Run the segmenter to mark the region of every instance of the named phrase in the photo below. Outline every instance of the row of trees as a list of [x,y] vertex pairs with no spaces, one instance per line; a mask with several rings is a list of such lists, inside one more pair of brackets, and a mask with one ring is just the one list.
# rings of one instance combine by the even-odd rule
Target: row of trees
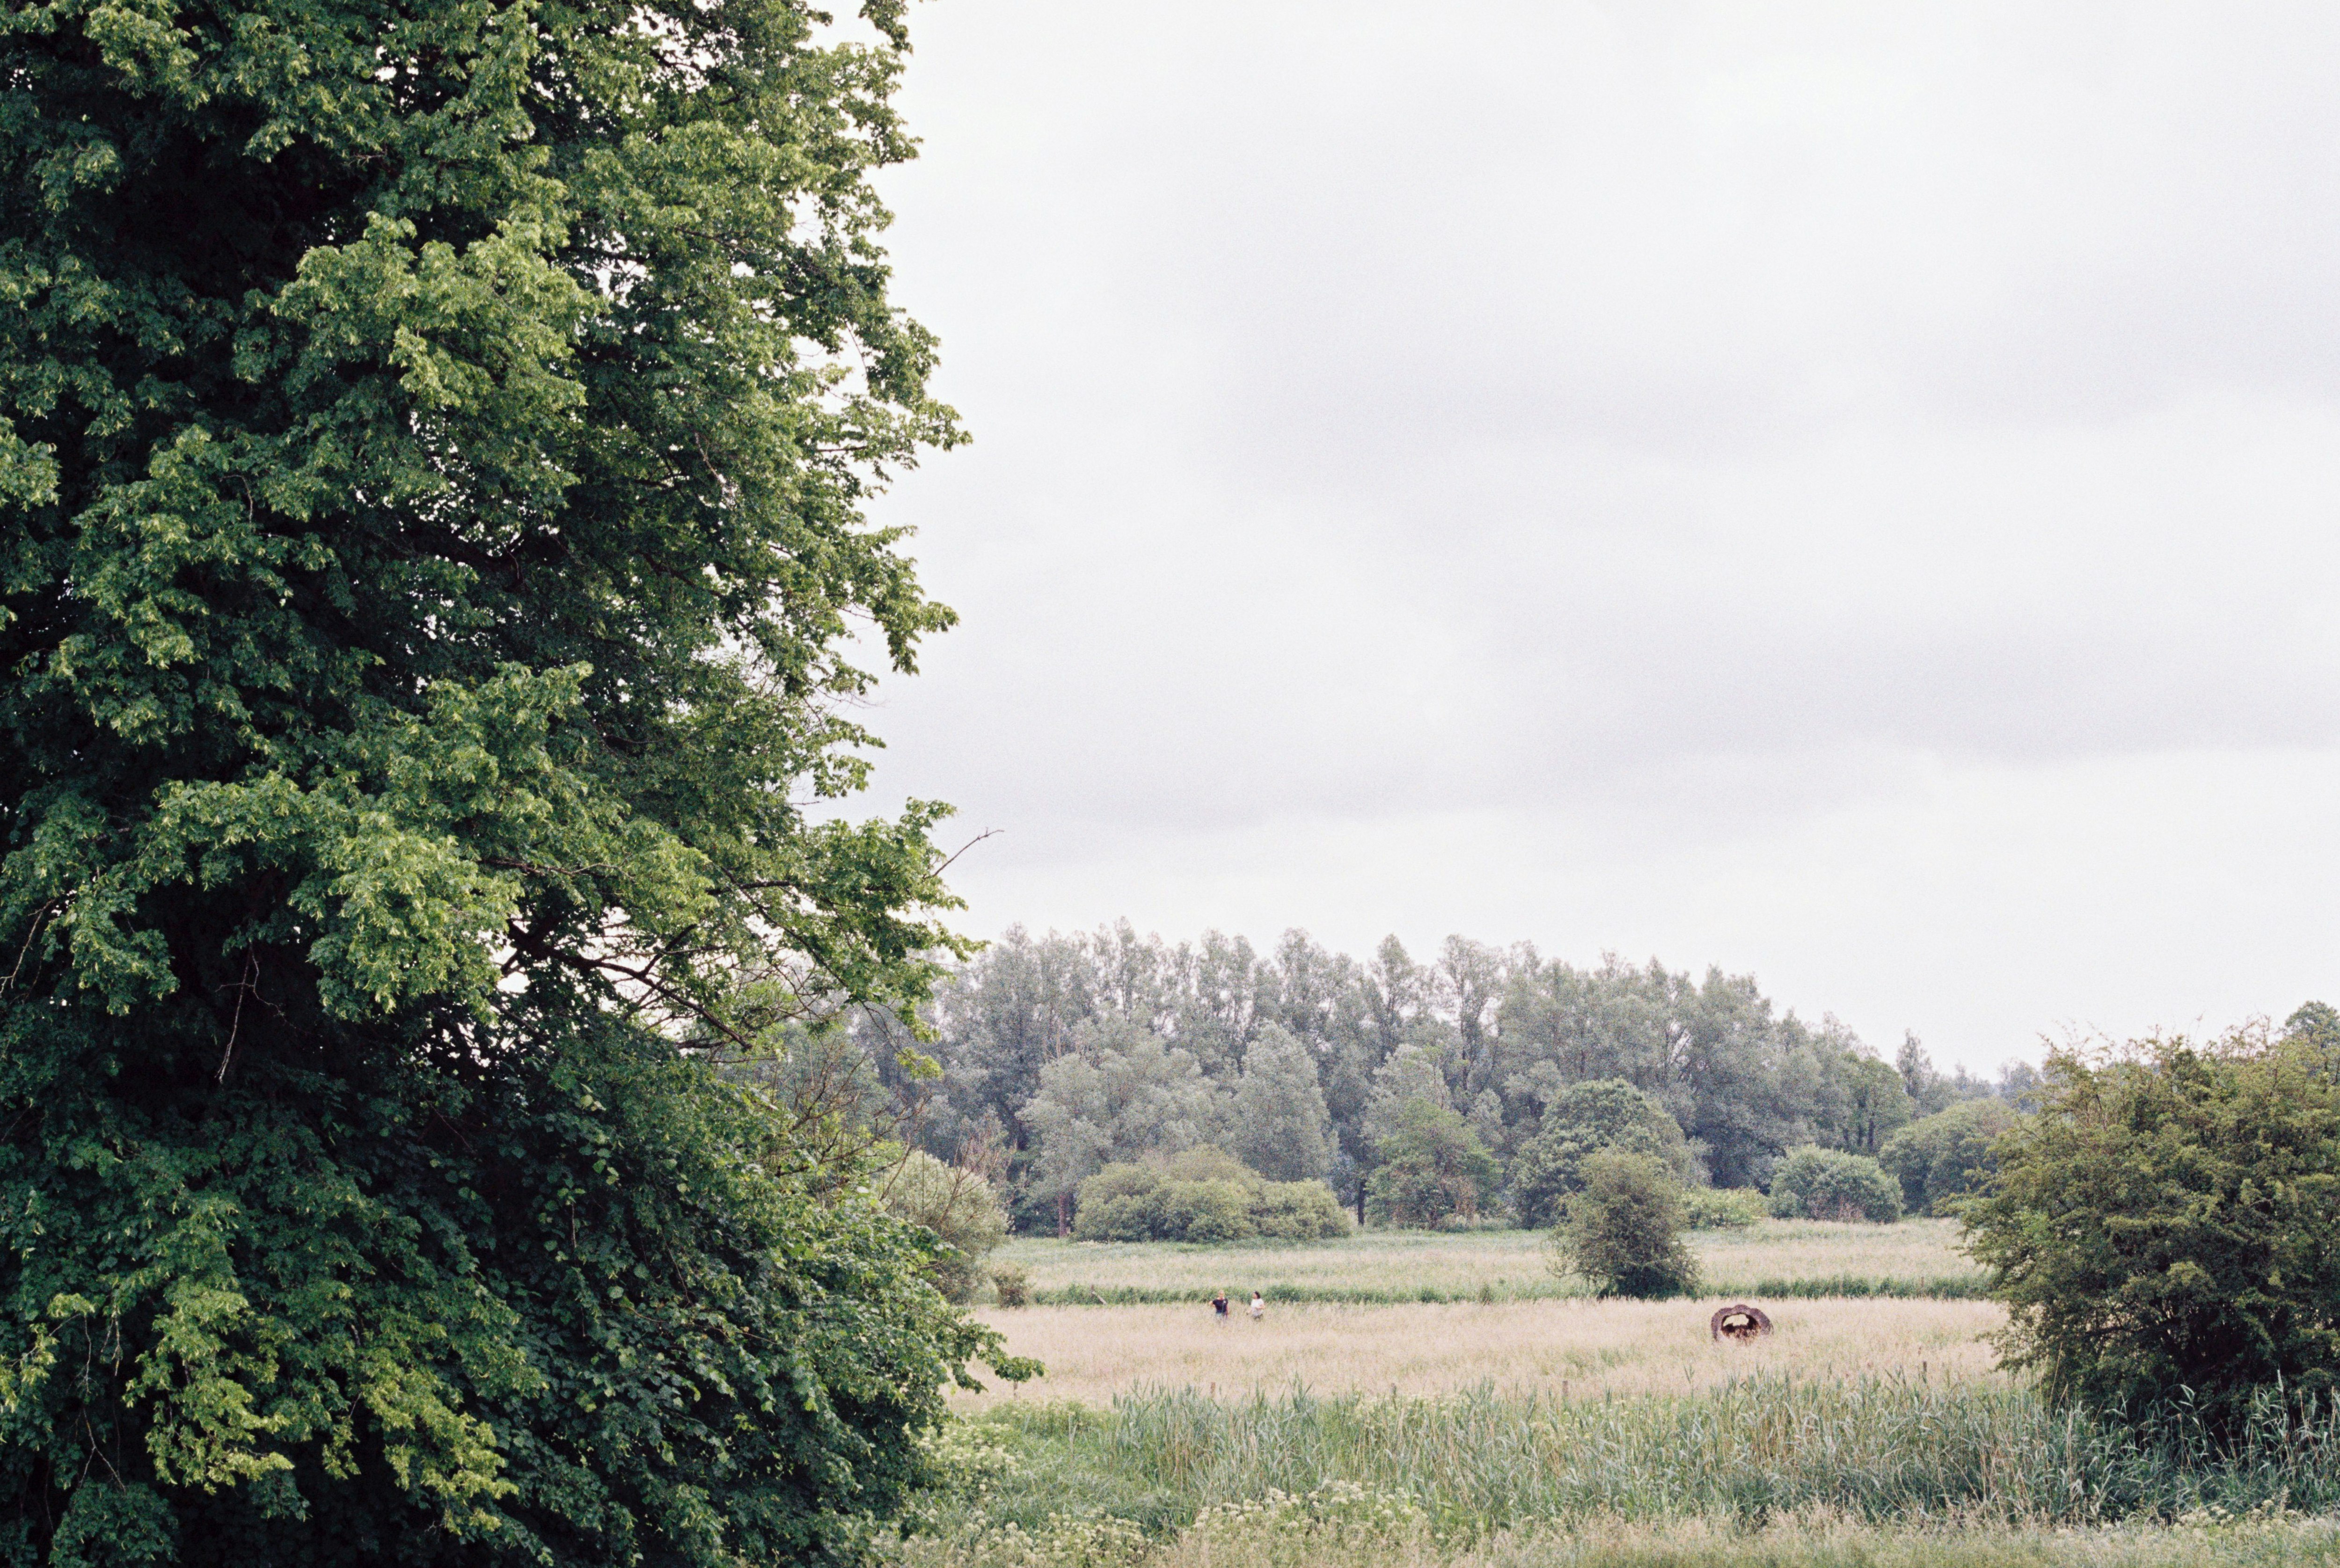
[[[1631,966],[1611,958],[1592,968],[1453,937],[1426,962],[1391,938],[1367,961],[1332,952],[1294,930],[1266,953],[1217,932],[1175,945],[1122,924],[1092,933],[1037,936],[1014,929],[945,980],[926,1017],[945,1073],[935,1085],[896,1084],[920,1100],[917,1137],[947,1158],[988,1148],[1012,1189],[1022,1226],[1068,1229],[1079,1184],[1106,1166],[1211,1144],[1273,1181],[1324,1179],[1357,1210],[1414,1223],[1513,1206],[1540,1224],[1555,1188],[1547,1131],[1591,1117],[1603,1131],[1575,1157],[1616,1140],[1609,1118],[1639,1118],[1650,1146],[1696,1185],[1761,1186],[1790,1151],[1804,1146],[1873,1157],[1909,1124],[1968,1100],[2019,1100],[2037,1085],[2029,1067],[2017,1063],[1995,1084],[1936,1068],[1913,1036],[1888,1063],[1832,1017],[1813,1023],[1775,1007],[1750,977]],[[872,1014],[858,1025],[866,1056],[882,1073],[908,1038],[895,1020]],[[1583,1086],[1611,1085],[1593,1104]]]

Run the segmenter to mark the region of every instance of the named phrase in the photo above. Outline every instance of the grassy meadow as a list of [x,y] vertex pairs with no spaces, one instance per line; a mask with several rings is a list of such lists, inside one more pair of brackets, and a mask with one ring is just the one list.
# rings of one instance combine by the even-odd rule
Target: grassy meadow
[[[2222,1449],[2183,1429],[2147,1439],[2051,1408],[2025,1380],[1998,1369],[1986,1336],[2004,1320],[1979,1292],[1947,1221],[1886,1226],[1776,1222],[1692,1236],[1711,1287],[1699,1302],[1592,1301],[1546,1270],[1538,1235],[1372,1233],[1321,1245],[1215,1247],[1016,1241],[996,1257],[1026,1267],[1045,1305],[978,1313],[1049,1371],[1039,1383],[959,1397],[936,1452],[947,1477],[912,1533],[881,1546],[894,1568],[2238,1568],[2340,1562],[2340,1408],[2272,1410],[2246,1443]],[[1750,1345],[1713,1342],[1705,1326],[1713,1305],[1740,1297],[1766,1306],[1777,1332]],[[1217,1321],[1205,1302],[1217,1287],[1270,1295],[1265,1319]]]
[[969,1409],[1009,1400],[1069,1399],[1102,1408],[1118,1395],[1150,1389],[1191,1387],[1225,1397],[1302,1387],[1322,1394],[1353,1391],[1433,1394],[1479,1386],[1570,1399],[1678,1394],[1773,1372],[1822,1377],[1899,1374],[1917,1381],[2002,1382],[1981,1336],[2003,1324],[2001,1310],[1987,1301],[1796,1299],[1770,1305],[1775,1334],[1748,1345],[1710,1338],[1707,1316],[1722,1300],[1650,1302],[1572,1300],[1355,1306],[1344,1305],[1274,1305],[1261,1322],[1218,1319],[1204,1305],[985,1309],[977,1315],[1003,1333],[1012,1352],[1043,1361],[1046,1377],[1021,1390],[999,1385],[958,1399]]
[[[2237,1445],[2220,1448],[2186,1428],[2147,1440],[2052,1408],[2031,1390],[2013,1384],[1881,1375],[1798,1376],[1771,1371],[1688,1393],[1569,1400],[1480,1388],[1438,1395],[1283,1393],[1220,1399],[1191,1388],[1125,1394],[1103,1411],[1069,1402],[997,1408],[953,1430],[966,1501],[897,1557],[934,1568],[1018,1568],[1043,1563],[1341,1564],[1381,1562],[1695,1563],[1732,1562],[2240,1563],[2331,1560],[2340,1494],[2340,1406],[2276,1412]],[[1926,1555],[1955,1544],[1958,1559]]]
[[[1064,1305],[1166,1304],[1205,1300],[1216,1290],[1263,1291],[1273,1302],[1363,1305],[1492,1299],[1501,1302],[1564,1299],[1586,1295],[1582,1282],[1556,1276],[1547,1267],[1542,1233],[1511,1229],[1453,1234],[1376,1229],[1326,1242],[1209,1245],[1167,1243],[1088,1243],[1027,1237],[1012,1239],[992,1260],[1026,1268],[1037,1303]],[[1766,1221],[1742,1230],[1693,1231],[1689,1239],[1713,1295],[1772,1296],[1897,1295],[1970,1297],[1981,1295],[1981,1275],[1957,1248],[1958,1227],[1949,1220],[1918,1218],[1889,1226],[1808,1221]]]

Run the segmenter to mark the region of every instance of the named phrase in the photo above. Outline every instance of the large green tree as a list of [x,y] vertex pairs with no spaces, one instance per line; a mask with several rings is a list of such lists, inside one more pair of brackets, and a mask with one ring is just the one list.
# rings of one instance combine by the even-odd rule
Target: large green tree
[[1216,1119],[1213,1090],[1191,1055],[1125,1018],[1077,1027],[1075,1050],[1046,1064],[1040,1071],[1038,1091],[1022,1107],[1021,1118],[1034,1132],[1039,1147],[1030,1177],[1035,1190],[1056,1199],[1058,1235],[1070,1234],[1072,1197],[1082,1183],[1110,1163],[1135,1161],[1150,1153],[1182,1151],[1201,1142]]
[[1961,1209],[1971,1254],[1992,1272],[1993,1292],[2010,1312],[2002,1342],[2011,1365],[2038,1371],[2052,1393],[2135,1417],[2180,1400],[2219,1427],[2239,1426],[2263,1394],[2328,1399],[2340,1391],[2340,1094],[2326,1050],[2297,1036],[2272,1043],[2247,1030],[2209,1042],[2154,1038],[2105,1061],[2060,1051],[2048,1057],[2038,1108],[1995,1143],[1998,1168]]
[[861,503],[887,473],[957,432],[925,390],[931,342],[889,303],[870,172],[910,152],[889,103],[905,43],[898,0],[872,0],[845,26],[793,0],[28,0],[0,11],[0,1561],[735,1563],[819,1555],[905,1485],[938,1386],[982,1345],[919,1277],[929,1243],[856,1194],[856,1171],[805,1160],[767,1102],[709,1067],[840,996],[902,1010],[923,995],[943,933],[931,806],[863,826],[807,812],[861,781],[850,634],[863,630],[899,670],[948,618]]
[[1976,1189],[1996,1166],[1993,1143],[2016,1125],[2019,1113],[1997,1097],[1963,1100],[1948,1109],[1903,1126],[1888,1139],[1879,1156],[1879,1165],[1902,1184],[1905,1206],[1911,1213],[1949,1214],[1958,1198]]
[[1665,1160],[1679,1183],[1691,1176],[1696,1158],[1675,1121],[1656,1100],[1621,1079],[1597,1079],[1568,1086],[1546,1106],[1539,1132],[1522,1149],[1512,1170],[1512,1199],[1522,1226],[1542,1229],[1553,1224],[1566,1197],[1583,1186],[1582,1163],[1593,1154],[1609,1150],[1647,1154]]
[[1278,1026],[1264,1027],[1244,1055],[1241,1075],[1222,1114],[1225,1146],[1250,1167],[1274,1181],[1294,1182],[1323,1178],[1330,1169],[1333,1147],[1332,1129],[1314,1061],[1306,1045]]

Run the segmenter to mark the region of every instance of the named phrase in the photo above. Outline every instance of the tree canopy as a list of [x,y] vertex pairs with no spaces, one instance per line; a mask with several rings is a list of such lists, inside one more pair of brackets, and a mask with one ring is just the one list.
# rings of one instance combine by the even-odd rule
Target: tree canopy
[[1900,1186],[1874,1158],[1810,1146],[1791,1151],[1777,1170],[1770,1189],[1770,1209],[1776,1216],[1889,1224],[1901,1218],[1903,1208]]
[[[1983,1079],[1935,1069],[1919,1041],[1906,1037],[1889,1066],[1834,1018],[1812,1023],[1776,1008],[1750,976],[1692,975],[1607,959],[1591,968],[1454,938],[1421,960],[1393,938],[1363,959],[1328,950],[1295,929],[1266,951],[1216,931],[1175,944],[1122,923],[1090,933],[1035,935],[1015,928],[945,978],[925,1014],[945,1074],[922,1087],[922,1137],[939,1156],[995,1138],[1005,1152],[1019,1226],[1054,1227],[1079,1182],[1103,1164],[1214,1141],[1274,1176],[1309,1175],[1320,1099],[1325,1177],[1363,1218],[1366,1187],[1402,1108],[1419,1100],[1460,1116],[1497,1164],[1496,1180],[1479,1196],[1542,1219],[1554,1195],[1545,1160],[1577,1116],[1574,1097],[1602,1083],[1631,1097],[1651,1141],[1685,1179],[1747,1188],[1765,1184],[1790,1150],[1806,1145],[1870,1154],[1914,1113],[1999,1092]],[[1098,1085],[1175,1068],[1176,1113],[1066,1114],[1075,1083]],[[855,1020],[863,1048],[880,1067],[911,1038],[900,1022],[877,1013]],[[1604,1133],[1576,1156],[1625,1134]]]
[[1680,1181],[1691,1175],[1694,1157],[1678,1126],[1655,1099],[1620,1079],[1596,1079],[1570,1086],[1547,1106],[1540,1132],[1521,1151],[1512,1171],[1513,1203],[1522,1225],[1540,1228],[1552,1224],[1562,1199],[1583,1187],[1582,1163],[1595,1153],[1611,1150],[1651,1155],[1665,1161]]
[[1993,1272],[1994,1292],[2010,1309],[2005,1342],[2013,1365],[2038,1369],[2052,1391],[2100,1408],[2141,1417],[2181,1396],[2219,1426],[2239,1425],[2262,1393],[2328,1397],[2340,1388],[2340,1094],[2329,1052],[2312,1037],[2273,1042],[2244,1032],[2211,1042],[2150,1039],[2106,1060],[2057,1052],[2047,1061],[2040,1110],[1998,1141],[1998,1169],[1962,1209],[1973,1255]]
[[1332,1156],[1332,1128],[1314,1058],[1304,1044],[1277,1026],[1264,1027],[1244,1053],[1225,1116],[1227,1148],[1246,1165],[1272,1181],[1294,1182],[1322,1178],[1329,1173]]
[[1453,1220],[1472,1221],[1492,1206],[1500,1184],[1501,1168],[1469,1125],[1451,1108],[1417,1097],[1395,1106],[1379,1145],[1381,1161],[1366,1182],[1368,1212],[1384,1222],[1403,1226],[1435,1226]]
[[2018,1114],[2006,1102],[1995,1098],[1966,1101],[1902,1126],[1888,1139],[1879,1156],[1879,1164],[1902,1183],[1905,1206],[1912,1213],[1947,1215],[1958,1198],[1976,1189],[1996,1166],[1995,1141],[2014,1126]]
[[912,150],[890,104],[905,41],[897,0],[869,0],[849,28],[794,0],[215,0],[177,5],[38,0],[0,13],[0,1226],[6,1229],[0,1456],[11,1560],[342,1561],[719,1562],[818,1556],[907,1484],[938,1385],[986,1345],[922,1279],[930,1242],[859,1195],[856,1167],[806,1158],[767,1097],[711,1070],[844,997],[907,1014],[952,953],[928,805],[865,824],[810,811],[863,779],[849,633],[865,629],[899,670],[950,618],[861,504],[891,472],[958,432],[925,388],[933,342],[890,303],[870,173]]

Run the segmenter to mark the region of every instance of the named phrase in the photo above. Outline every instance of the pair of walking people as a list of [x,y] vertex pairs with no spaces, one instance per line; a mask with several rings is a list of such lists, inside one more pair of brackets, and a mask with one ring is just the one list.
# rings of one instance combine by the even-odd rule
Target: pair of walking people
[[[1230,1316],[1230,1303],[1225,1291],[1222,1288],[1213,1298],[1214,1314],[1222,1319]],[[1248,1309],[1251,1319],[1256,1323],[1264,1317],[1265,1307],[1264,1297],[1255,1290],[1252,1295]]]

